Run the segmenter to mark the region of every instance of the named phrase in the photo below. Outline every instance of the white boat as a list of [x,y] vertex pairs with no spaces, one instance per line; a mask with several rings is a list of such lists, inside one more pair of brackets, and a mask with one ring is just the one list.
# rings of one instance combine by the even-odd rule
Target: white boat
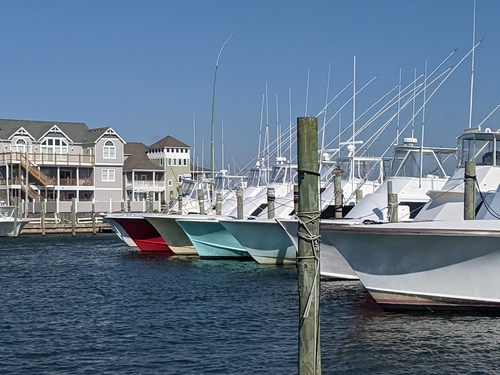
[[22,218],[17,214],[17,207],[9,206],[0,206],[0,237],[16,237],[20,235],[24,226],[30,221]]
[[158,232],[172,251],[178,255],[197,255],[196,250],[188,236],[185,233],[179,226],[176,221],[177,218],[184,218],[184,215],[149,214],[143,214],[144,217]]
[[[321,223],[321,242],[335,247],[346,259],[375,300],[385,308],[396,309],[453,309],[468,310],[500,308],[500,291],[497,287],[500,256],[500,202],[498,183],[500,179],[500,153],[496,146],[500,140],[500,133],[468,128],[459,138],[460,164],[453,176],[443,187],[439,195],[436,190],[430,193],[432,200],[422,209],[413,222],[390,223],[369,225],[355,224],[340,226],[326,221]],[[479,200],[477,220],[463,220],[463,189],[464,165],[467,160],[475,160],[477,164],[477,184],[485,201]],[[422,219],[436,218],[432,221]]]

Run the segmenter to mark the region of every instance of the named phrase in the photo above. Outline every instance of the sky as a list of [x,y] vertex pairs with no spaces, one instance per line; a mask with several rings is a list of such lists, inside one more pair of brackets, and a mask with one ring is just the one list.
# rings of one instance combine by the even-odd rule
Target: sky
[[[472,123],[468,121],[471,94],[472,60],[471,54],[459,65],[460,60],[468,54],[473,44],[474,0],[319,0],[315,1],[205,0],[170,1],[166,0],[89,0],[83,1],[61,0],[0,0],[0,118],[48,121],[85,122],[90,128],[111,127],[128,142],[141,142],[149,146],[168,134],[191,146],[197,163],[209,167],[211,140],[213,136],[216,168],[240,169],[262,151],[267,127],[270,141],[276,140],[278,124],[284,133],[298,117],[318,115],[329,101],[338,96],[327,108],[327,117],[317,116],[320,127],[329,119],[325,134],[325,145],[335,138],[340,130],[347,129],[341,140],[347,140],[353,113],[353,84],[340,94],[345,86],[355,81],[357,90],[354,109],[357,129],[361,128],[388,99],[396,95],[401,71],[401,87],[412,86],[415,75],[422,78],[427,64],[429,73],[443,63],[433,77],[443,76],[405,108],[404,123],[415,114],[413,107],[422,108],[424,95],[428,98],[424,109],[415,117],[404,135],[414,129],[414,136],[421,141],[421,126],[425,123],[425,145],[455,147],[456,137],[465,127],[479,125],[500,103],[500,0],[477,0],[475,41],[482,43],[475,49]],[[393,121],[370,151],[375,154],[390,145],[396,133],[396,125]],[[393,106],[355,139],[368,139],[397,109]],[[500,110],[491,115],[483,125],[497,131],[500,127]],[[220,51],[215,99],[212,103],[216,60]],[[445,69],[455,70],[429,98],[446,74]],[[214,109],[214,132],[212,136],[212,104]]]

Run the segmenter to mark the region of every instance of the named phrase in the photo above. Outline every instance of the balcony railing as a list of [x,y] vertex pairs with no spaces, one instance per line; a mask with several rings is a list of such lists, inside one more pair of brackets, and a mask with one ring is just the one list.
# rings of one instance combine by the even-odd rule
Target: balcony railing
[[[93,166],[95,163],[95,155],[69,154],[55,154],[33,153],[28,153],[28,160],[37,165],[78,165]],[[17,162],[21,162],[25,157],[25,153],[17,152],[0,153],[0,163],[10,162],[8,163]]]

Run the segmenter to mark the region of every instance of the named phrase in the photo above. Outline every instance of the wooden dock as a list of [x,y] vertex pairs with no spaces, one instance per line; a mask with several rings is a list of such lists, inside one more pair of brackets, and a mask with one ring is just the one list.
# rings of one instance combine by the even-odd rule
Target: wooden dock
[[[71,234],[73,231],[72,222],[65,220],[46,220],[45,227],[45,234],[58,234],[67,233]],[[21,233],[22,235],[31,234],[42,234],[42,226],[40,220],[31,220],[23,229]],[[89,220],[81,221],[75,223],[75,230],[76,234],[81,233],[93,233],[94,230],[92,222]],[[112,233],[113,231],[110,225],[106,222],[98,219],[95,224],[95,233]]]

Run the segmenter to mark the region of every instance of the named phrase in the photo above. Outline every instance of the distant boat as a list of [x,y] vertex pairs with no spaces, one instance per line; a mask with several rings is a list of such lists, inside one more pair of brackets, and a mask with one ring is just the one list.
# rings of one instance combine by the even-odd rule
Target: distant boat
[[116,214],[103,215],[103,219],[108,222],[118,236],[130,246],[136,246],[143,251],[150,251],[173,252],[158,232],[144,217],[142,213],[122,213]]
[[17,207],[3,205],[5,206],[0,206],[0,237],[16,237],[20,235],[24,226],[30,221],[22,218],[17,214]]

